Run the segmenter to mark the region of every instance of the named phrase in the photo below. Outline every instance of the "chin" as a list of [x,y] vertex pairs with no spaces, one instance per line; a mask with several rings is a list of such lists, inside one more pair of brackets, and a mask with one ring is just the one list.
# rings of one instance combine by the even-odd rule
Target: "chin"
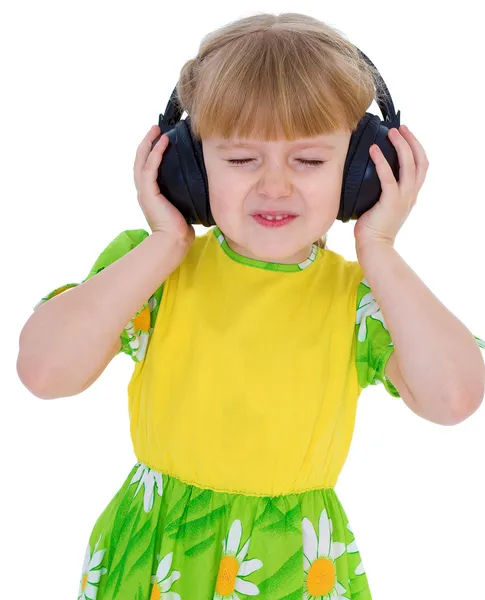
[[[295,244],[283,244],[281,242],[277,243],[271,244],[266,243],[251,245],[248,249],[249,251],[261,260],[268,262],[283,262],[287,259],[289,259],[302,252],[302,246],[295,246]],[[312,242],[311,242],[306,245],[310,247]]]

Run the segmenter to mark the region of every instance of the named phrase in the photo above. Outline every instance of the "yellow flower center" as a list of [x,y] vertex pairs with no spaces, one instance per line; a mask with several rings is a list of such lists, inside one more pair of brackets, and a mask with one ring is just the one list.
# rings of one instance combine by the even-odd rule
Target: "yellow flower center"
[[239,563],[235,557],[229,556],[223,556],[221,560],[218,575],[216,586],[216,592],[223,596],[230,594],[234,592],[236,579],[239,569]]
[[87,573],[83,576],[81,586],[81,590],[84,591],[87,583],[88,578],[88,574]]
[[161,593],[159,587],[156,582],[153,585],[152,592],[150,598],[150,600],[160,600],[161,596]]
[[311,596],[322,596],[328,594],[333,589],[335,582],[335,568],[333,562],[326,558],[319,558],[312,564],[307,577],[307,589]]
[[133,325],[136,330],[148,331],[150,327],[150,312],[149,307],[146,307],[138,316],[133,319]]

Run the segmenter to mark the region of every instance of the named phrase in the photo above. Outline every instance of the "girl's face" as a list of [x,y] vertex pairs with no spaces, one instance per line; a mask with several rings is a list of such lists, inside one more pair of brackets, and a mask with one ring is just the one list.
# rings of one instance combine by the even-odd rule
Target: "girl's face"
[[[351,131],[342,131],[329,135],[299,139],[295,141],[282,140],[267,142],[254,139],[229,139],[213,137],[202,139],[205,167],[207,172],[211,210],[215,221],[224,234],[229,245],[235,252],[251,258],[274,262],[295,264],[304,261],[310,254],[312,244],[327,232],[337,217],[340,201],[343,170],[351,135]],[[297,215],[289,223],[280,227],[265,227],[253,216],[266,211],[275,211]],[[238,160],[245,161],[241,164],[229,162]]]

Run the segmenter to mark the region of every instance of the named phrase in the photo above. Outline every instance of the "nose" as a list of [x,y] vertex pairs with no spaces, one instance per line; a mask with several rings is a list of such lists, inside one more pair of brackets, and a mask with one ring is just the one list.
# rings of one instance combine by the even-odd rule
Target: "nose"
[[272,167],[269,166],[262,171],[262,174],[257,186],[257,190],[259,194],[272,198],[277,198],[287,196],[291,196],[293,193],[293,186],[291,182],[290,177],[285,168],[276,166]]

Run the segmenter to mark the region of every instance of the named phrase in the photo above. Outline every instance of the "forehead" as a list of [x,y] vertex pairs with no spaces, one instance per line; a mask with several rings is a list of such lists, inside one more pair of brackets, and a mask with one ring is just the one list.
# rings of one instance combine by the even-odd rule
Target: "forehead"
[[228,139],[224,138],[215,138],[215,148],[219,150],[238,148],[260,149],[265,147],[276,146],[286,147],[290,149],[317,148],[322,148],[332,150],[336,149],[337,136],[319,136],[311,138],[302,138],[292,141],[287,140],[267,141],[252,139],[232,138]]

